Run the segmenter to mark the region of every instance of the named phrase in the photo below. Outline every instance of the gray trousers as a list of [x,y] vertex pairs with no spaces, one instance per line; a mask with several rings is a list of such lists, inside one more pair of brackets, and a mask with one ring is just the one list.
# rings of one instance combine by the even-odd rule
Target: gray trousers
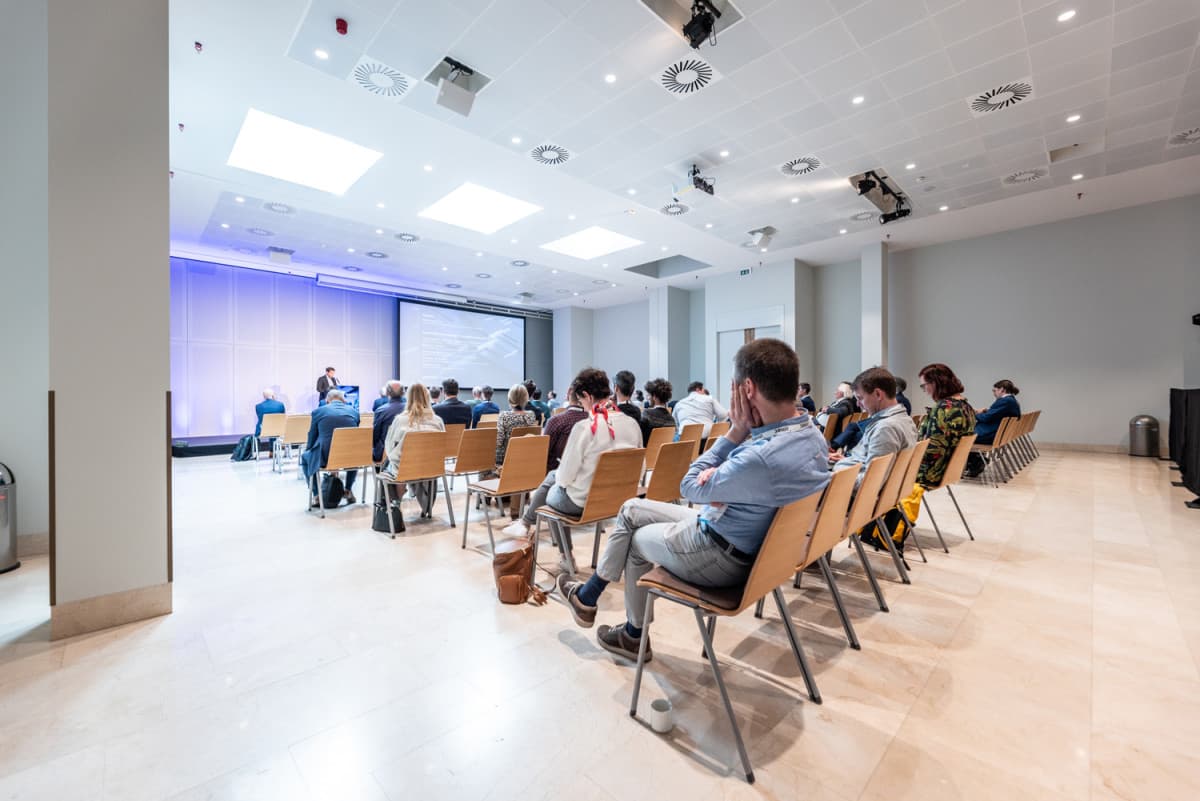
[[699,527],[699,514],[696,510],[663,502],[634,499],[624,503],[598,563],[597,574],[607,582],[619,581],[624,571],[626,612],[629,620],[635,627],[642,628],[648,590],[637,586],[637,581],[657,564],[682,579],[704,587],[720,587],[741,584],[748,578],[753,561],[743,561],[723,552]]
[[549,505],[556,510],[562,513],[577,518],[584,510],[574,503],[563,488],[555,484],[556,471],[550,471],[542,483],[533,493],[529,504],[522,518],[525,523],[531,527],[535,526],[537,521],[536,510],[543,505]]

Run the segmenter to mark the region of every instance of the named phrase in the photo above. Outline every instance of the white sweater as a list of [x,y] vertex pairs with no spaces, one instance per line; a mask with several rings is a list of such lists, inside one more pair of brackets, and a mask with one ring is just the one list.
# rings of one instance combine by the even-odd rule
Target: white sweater
[[395,416],[385,437],[385,450],[388,462],[383,471],[389,475],[394,476],[399,462],[406,433],[420,431],[445,431],[444,421],[437,415],[433,414],[414,423],[407,411]]
[[575,424],[572,429],[556,472],[555,483],[563,487],[570,499],[580,507],[584,507],[600,455],[606,451],[642,447],[642,436],[639,424],[631,418],[616,410],[609,410],[608,414],[615,438],[611,434],[602,416],[598,419],[595,434],[591,432],[592,420],[591,415]]

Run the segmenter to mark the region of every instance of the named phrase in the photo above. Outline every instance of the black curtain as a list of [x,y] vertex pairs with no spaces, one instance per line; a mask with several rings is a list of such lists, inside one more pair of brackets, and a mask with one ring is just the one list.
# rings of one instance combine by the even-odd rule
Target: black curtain
[[1188,390],[1176,388],[1170,388],[1170,413],[1168,438],[1169,454],[1169,459],[1182,467],[1188,402]]
[[1180,467],[1184,484],[1187,489],[1200,497],[1200,389],[1187,390],[1184,440]]

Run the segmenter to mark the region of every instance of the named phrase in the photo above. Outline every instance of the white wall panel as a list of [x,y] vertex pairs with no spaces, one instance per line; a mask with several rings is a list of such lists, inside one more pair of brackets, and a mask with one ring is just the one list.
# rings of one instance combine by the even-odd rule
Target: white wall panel
[[270,274],[244,270],[234,270],[234,281],[235,328],[234,338],[237,343],[269,345],[274,344],[276,326],[275,321],[273,291],[274,279]]
[[193,341],[229,342],[233,337],[232,321],[233,289],[231,268],[209,265],[201,265],[189,271],[187,284],[188,310],[188,338]]
[[314,346],[318,349],[343,349],[346,345],[346,291],[315,286],[313,290]]
[[[274,362],[275,358],[274,350],[269,347],[255,347],[239,345],[234,352],[234,376],[232,397],[253,399],[256,404],[261,398],[261,392],[267,386],[274,388],[274,382],[269,380],[264,383],[264,376],[273,378],[275,374]],[[251,432],[257,420],[252,404],[247,402],[233,405],[234,422],[233,430]]]
[[276,345],[309,348],[313,345],[312,330],[311,282],[278,275],[275,279],[276,321]]
[[[347,344],[349,348],[374,352],[378,349],[378,337],[383,321],[380,311],[380,301],[393,305],[393,301],[377,296],[359,293],[361,294],[349,294],[346,299],[347,307]],[[388,340],[395,339],[395,326],[390,329],[392,333]]]
[[234,419],[232,399],[233,377],[233,345],[191,341],[188,346],[188,362],[192,425],[190,431],[234,432]]
[[[187,303],[188,295],[186,291],[187,271],[186,264],[182,261],[171,259],[170,278],[172,290],[170,304],[170,336],[172,340],[183,340],[187,338],[188,326]],[[177,292],[177,288],[183,290]]]

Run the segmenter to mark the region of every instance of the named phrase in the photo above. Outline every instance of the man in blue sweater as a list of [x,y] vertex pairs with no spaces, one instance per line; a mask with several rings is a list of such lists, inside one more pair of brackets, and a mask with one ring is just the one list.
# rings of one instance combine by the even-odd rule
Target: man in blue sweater
[[[346,427],[358,427],[360,420],[359,412],[346,403],[344,393],[339,389],[329,389],[326,395],[326,403],[320,406],[312,412],[310,426],[304,453],[301,458],[301,464],[305,477],[309,478],[312,498],[309,506],[316,506],[316,497],[318,490],[316,475],[319,467],[325,467],[328,462],[334,429]],[[347,502],[351,504],[357,502],[351,491],[358,471],[351,470],[346,473],[343,495]]]
[[471,411],[471,415],[470,428],[478,428],[481,416],[485,414],[499,414],[500,409],[492,400],[494,392],[492,386],[484,385],[481,391],[483,399],[480,403],[476,404]]
[[[830,480],[825,439],[806,412],[795,408],[799,370],[798,358],[790,346],[777,339],[758,339],[743,346],[735,355],[729,432],[694,463],[680,485],[684,498],[701,506],[698,510],[667,503],[634,499],[623,504],[595,574],[585,584],[564,573],[558,577],[558,588],[578,626],[592,627],[599,597],[609,583],[620,580],[624,571],[626,619],[624,625],[598,627],[597,638],[602,649],[635,662],[641,641],[647,594],[636,582],[657,564],[686,581],[710,588],[744,584],[778,508],[823,489]],[[647,641],[646,661],[653,656]]]
[[277,400],[273,389],[267,388],[262,393],[264,400],[255,406],[255,410],[257,421],[254,434],[255,438],[260,437],[264,414],[285,413],[285,407],[283,403]]

